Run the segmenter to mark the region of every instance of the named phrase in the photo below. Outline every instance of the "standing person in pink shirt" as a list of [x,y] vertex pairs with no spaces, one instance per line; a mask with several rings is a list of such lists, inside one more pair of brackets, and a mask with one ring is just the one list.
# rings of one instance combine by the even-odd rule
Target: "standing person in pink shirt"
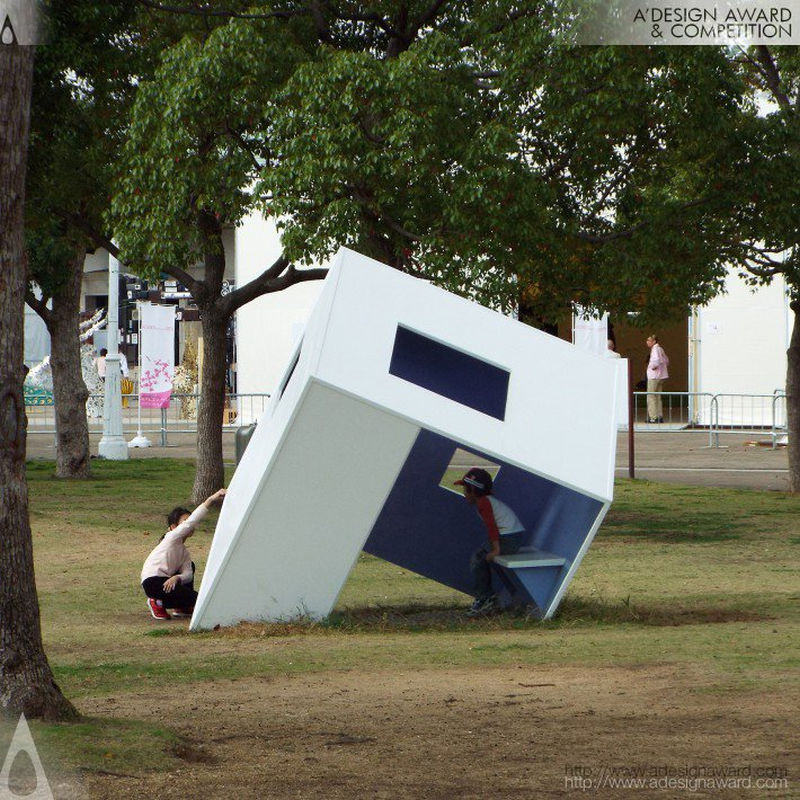
[[664,423],[662,398],[661,393],[664,381],[669,377],[668,372],[669,359],[664,350],[660,345],[656,335],[652,334],[646,340],[647,345],[650,349],[650,355],[646,373],[647,377],[647,423]]
[[171,618],[167,608],[173,609],[176,616],[191,616],[197,597],[193,584],[195,568],[185,542],[194,532],[196,526],[206,515],[213,504],[223,500],[227,490],[220,489],[204,501],[191,513],[183,507],[176,507],[167,516],[168,530],[146,560],[141,573],[141,585],[148,598],[148,606],[153,618],[165,620]]

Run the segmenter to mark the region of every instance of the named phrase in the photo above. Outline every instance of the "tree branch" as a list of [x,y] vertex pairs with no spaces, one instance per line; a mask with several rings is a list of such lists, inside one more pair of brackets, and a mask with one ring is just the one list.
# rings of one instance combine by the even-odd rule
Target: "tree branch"
[[384,33],[393,38],[402,38],[402,34],[387,22],[381,15],[376,12],[361,13],[363,14],[355,13],[347,15],[342,13],[339,17],[340,19],[351,22],[360,22],[375,23]]
[[221,298],[220,303],[222,312],[229,316],[245,304],[261,296],[282,290],[297,283],[313,280],[323,279],[329,270],[320,268],[297,270],[289,261],[283,252],[277,260],[257,277],[229,294]]
[[362,115],[358,115],[357,122],[365,138],[371,143],[382,147],[386,142],[385,138],[373,133],[368,127]]
[[49,323],[52,313],[47,307],[47,303],[46,298],[38,299],[28,287],[25,293],[25,303],[39,315],[46,324]]
[[[584,231],[580,231],[576,234],[577,238],[590,243],[601,245],[615,240],[631,238],[636,233],[646,228],[651,224],[649,220],[642,220],[642,221],[628,228],[601,235],[591,233]],[[707,201],[706,199],[701,199],[682,204],[676,211],[679,212],[704,205]]]
[[319,40],[324,43],[328,44],[332,43],[332,36],[330,26],[326,19],[320,4],[319,0],[313,0],[310,3],[310,13],[316,29]]
[[234,130],[226,120],[225,124],[228,135],[239,145],[249,158],[254,168],[257,172],[261,172],[264,168],[266,164],[260,164],[255,153],[248,144],[241,132]]
[[268,283],[282,274],[290,264],[289,259],[282,253],[272,265],[268,267],[258,276],[243,286],[239,287],[224,297],[223,304],[227,313],[232,313],[245,304],[267,292]]
[[638,162],[638,153],[635,153],[633,158],[623,165],[620,171],[608,184],[594,205],[591,215],[596,218],[598,214],[602,212],[608,199],[631,173],[634,169]]
[[434,0],[427,10],[420,14],[414,25],[414,36],[419,30],[419,29],[427,25],[435,19],[442,7],[446,4],[447,0]]
[[95,228],[86,218],[78,214],[61,209],[56,209],[56,213],[79,230],[85,234],[94,242],[95,246],[104,248],[114,257],[119,257],[119,249],[110,238],[100,231]]
[[[520,8],[510,13],[501,21],[490,28],[488,32],[491,34],[497,34],[503,32],[507,26],[514,24],[519,20],[531,16],[538,16],[540,12],[532,8],[526,8],[524,4],[520,4]],[[459,43],[462,47],[473,45],[477,34],[472,34],[461,39]]]
[[746,270],[755,276],[761,279],[769,279],[775,276],[786,272],[786,263],[783,261],[779,261],[767,254],[772,252],[753,244],[745,244],[745,249],[748,251],[747,260],[744,266]]
[[328,269],[321,268],[297,269],[291,265],[285,274],[270,282],[268,292],[274,292],[283,290],[299,283],[324,279],[328,273]]
[[167,268],[164,268],[164,272],[172,276],[188,289],[194,299],[196,299],[203,287],[203,282],[196,279],[189,273],[181,268],[176,266],[171,266]]
[[375,208],[374,204],[370,197],[364,192],[355,187],[348,187],[349,192],[354,199],[361,204],[367,214],[376,222],[385,224],[397,233],[413,242],[417,242],[421,241],[421,237],[409,231],[386,213]]
[[758,278],[766,280],[784,272],[784,268],[774,267],[769,268],[752,262],[752,260],[748,260],[748,262],[744,265],[746,270]]
[[764,45],[758,45],[756,49],[758,60],[762,67],[762,73],[773,96],[783,111],[791,111],[791,101],[781,86],[782,83],[780,73],[776,63],[768,46]]

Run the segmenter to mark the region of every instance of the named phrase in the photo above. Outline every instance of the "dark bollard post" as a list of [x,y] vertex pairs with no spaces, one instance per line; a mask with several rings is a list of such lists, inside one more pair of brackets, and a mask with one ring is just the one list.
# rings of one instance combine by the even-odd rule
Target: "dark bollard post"
[[635,479],[634,439],[635,408],[634,387],[633,359],[628,358],[628,396],[629,400],[628,409],[628,474],[630,479]]

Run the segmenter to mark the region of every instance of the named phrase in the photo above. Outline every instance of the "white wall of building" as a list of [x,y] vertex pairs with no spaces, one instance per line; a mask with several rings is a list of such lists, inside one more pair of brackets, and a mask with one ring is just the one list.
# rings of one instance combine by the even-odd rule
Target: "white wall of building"
[[715,298],[708,306],[697,310],[697,326],[699,362],[696,373],[698,377],[696,391],[718,393],[763,394],[771,395],[774,391],[785,387],[787,360],[786,353],[795,316],[789,307],[783,279],[777,277],[770,286],[759,288],[754,292],[732,271],[726,282],[726,293]]
[[[301,335],[311,310],[322,288],[322,280],[301,283],[279,292],[263,296],[243,306],[237,313],[237,387],[240,394],[272,393],[278,384],[296,342]],[[256,277],[281,255],[280,239],[274,222],[270,219],[265,220],[260,214],[251,214],[236,230],[236,286],[240,287]]]
[[785,283],[782,278],[775,279],[771,285],[753,290],[731,270],[726,281],[726,293],[715,298],[708,306],[696,310],[692,328],[697,341],[690,344],[696,362],[689,367],[695,392],[705,393],[696,399],[694,419],[702,424],[764,429],[785,425],[785,400],[774,398],[774,393],[785,388],[787,361],[786,351],[791,337],[794,315],[789,306]]

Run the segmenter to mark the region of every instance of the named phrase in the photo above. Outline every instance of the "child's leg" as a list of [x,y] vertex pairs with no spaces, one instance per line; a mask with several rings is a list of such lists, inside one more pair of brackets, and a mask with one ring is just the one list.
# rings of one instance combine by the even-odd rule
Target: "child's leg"
[[174,608],[189,609],[193,608],[196,603],[198,594],[194,589],[192,584],[184,584],[180,583],[170,592],[165,592],[163,599],[164,605],[168,608]]
[[489,563],[486,559],[487,551],[484,547],[473,554],[470,564],[470,570],[473,578],[474,596],[479,600],[484,600],[492,595],[491,573]]
[[165,596],[163,589],[164,578],[156,576],[156,577],[147,578],[142,583],[142,587],[147,597],[156,600],[163,600]]
[[170,592],[164,591],[164,583],[167,579],[160,577],[153,577],[145,580],[142,584],[143,590],[148,597],[160,601],[165,608],[193,608],[196,602],[198,594],[194,589],[193,583],[188,584],[178,583]]
[[165,604],[168,608],[179,609],[187,611],[194,608],[198,595],[194,588],[193,582],[195,571],[195,565],[192,561],[192,579],[188,584],[180,583],[169,593],[166,593]]

